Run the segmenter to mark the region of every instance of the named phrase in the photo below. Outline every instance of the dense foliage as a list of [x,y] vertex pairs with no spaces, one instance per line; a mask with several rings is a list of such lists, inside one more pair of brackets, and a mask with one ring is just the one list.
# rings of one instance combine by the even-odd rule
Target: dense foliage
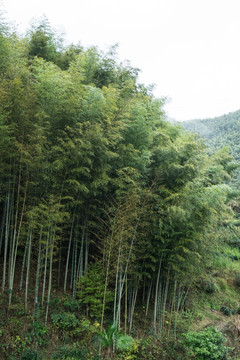
[[224,345],[226,340],[222,334],[215,327],[210,327],[206,329],[197,333],[195,332],[190,332],[185,334],[185,340],[184,345],[192,350],[195,359],[197,357],[198,360],[228,360],[228,353],[230,349]]
[[[207,119],[198,119],[180,123],[187,130],[197,133],[204,139],[206,139],[206,144],[208,147],[210,152],[214,152],[220,149],[225,146],[229,147],[229,151],[239,165],[240,157],[240,146],[239,142],[240,124],[240,110],[218,117]],[[239,169],[234,178],[234,184],[239,188]]]
[[95,326],[103,335],[105,326],[112,323],[118,335],[121,326],[125,333],[134,329],[136,304],[142,304],[142,316],[151,320],[152,333],[162,333],[166,327],[176,334],[176,313],[183,309],[190,286],[206,268],[225,237],[217,235],[221,229],[233,229],[234,214],[228,203],[233,191],[224,183],[233,175],[232,159],[225,148],[209,156],[201,139],[167,122],[163,111],[164,99],[155,99],[150,89],[138,83],[138,70],[125,63],[119,63],[114,46],[106,55],[95,47],[84,49],[80,46],[62,47],[45,19],[38,27],[32,29],[25,39],[10,33],[5,25],[1,26],[0,43],[0,234],[1,297],[8,295],[8,313],[10,315],[16,293],[23,294],[24,310],[34,314],[36,328],[31,329],[32,341],[47,329],[39,321],[39,309],[44,310],[45,325],[51,320],[58,329],[70,329],[72,337],[86,330],[79,328],[80,321],[70,312],[59,314],[54,311],[56,307],[51,301],[53,292],[60,291],[73,299],[68,308],[81,309],[81,315],[98,322]]

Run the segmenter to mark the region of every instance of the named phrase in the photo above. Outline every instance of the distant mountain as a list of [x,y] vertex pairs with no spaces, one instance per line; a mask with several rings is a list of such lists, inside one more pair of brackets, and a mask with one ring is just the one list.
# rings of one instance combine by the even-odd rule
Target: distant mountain
[[167,121],[171,123],[171,124],[175,124],[178,123],[176,119],[169,117],[167,117]]
[[[186,130],[197,133],[204,139],[206,139],[206,144],[210,151],[211,152],[221,148],[224,146],[229,146],[230,152],[237,162],[240,164],[240,110],[221,116],[213,118],[202,119],[198,119],[187,121],[181,122],[181,126],[183,126]],[[235,182],[240,183],[239,174],[240,176],[240,171],[238,171],[236,175],[237,175],[238,179],[235,178]]]

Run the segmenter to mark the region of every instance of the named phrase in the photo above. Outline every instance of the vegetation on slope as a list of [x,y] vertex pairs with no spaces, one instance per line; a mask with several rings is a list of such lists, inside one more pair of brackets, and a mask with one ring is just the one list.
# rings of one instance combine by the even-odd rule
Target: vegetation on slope
[[[235,194],[225,182],[231,178],[235,167],[226,148],[210,156],[199,138],[166,121],[163,108],[165,99],[155,99],[148,88],[138,82],[138,69],[119,62],[114,47],[106,54],[95,48],[84,49],[80,46],[62,47],[48,23],[44,20],[23,39],[9,32],[6,25],[1,25],[0,44],[0,145],[1,149],[0,168],[0,265],[2,270],[0,304],[2,312],[0,335],[2,339],[0,349],[1,356],[6,358],[37,359],[41,351],[45,358],[78,359],[122,359],[191,358],[195,355],[181,344],[181,332],[186,332],[190,327],[189,319],[197,319],[191,300],[201,281],[212,276],[212,262],[223,255],[226,247],[238,255],[238,230],[235,213],[229,203]],[[219,295],[219,306],[228,306],[220,298],[220,285],[217,280],[211,284]],[[239,304],[237,299],[232,310],[237,314]],[[222,340],[213,329],[213,338]],[[66,347],[56,349],[62,341]]]
[[[239,142],[240,126],[240,110],[233,112],[222,116],[209,119],[199,119],[183,122],[181,124],[185,129],[192,132],[197,133],[204,139],[206,139],[206,144],[210,151],[214,152],[220,149],[225,146],[229,147],[229,151],[239,165],[240,159],[240,146]],[[237,171],[234,179],[234,183],[239,189],[239,171]]]

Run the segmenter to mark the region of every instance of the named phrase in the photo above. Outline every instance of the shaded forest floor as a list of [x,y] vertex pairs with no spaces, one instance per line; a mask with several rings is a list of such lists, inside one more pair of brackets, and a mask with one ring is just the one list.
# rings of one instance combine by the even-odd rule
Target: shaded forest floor
[[[164,328],[161,334],[154,335],[152,323],[153,314],[150,312],[145,318],[145,308],[139,303],[136,308],[134,324],[131,334],[134,339],[133,351],[111,354],[106,349],[101,349],[101,356],[99,356],[99,344],[96,340],[100,325],[97,319],[88,318],[79,305],[78,301],[72,299],[71,294],[64,295],[60,289],[55,285],[49,309],[48,321],[45,326],[45,308],[34,309],[34,291],[32,286],[27,311],[24,307],[24,290],[13,294],[12,304],[8,311],[8,293],[0,294],[0,311],[1,315],[0,322],[0,359],[8,359],[12,360],[21,359],[69,359],[84,359],[88,360],[105,359],[143,359],[147,360],[162,359],[175,360],[190,359],[187,354],[182,343],[182,334],[188,331],[199,331],[214,325],[227,339],[226,345],[234,348],[229,359],[237,359],[240,352],[240,252],[226,248],[224,253],[219,256],[211,269],[192,286],[188,295],[184,311],[175,315],[176,327],[176,341],[172,323],[172,315],[166,312]],[[105,323],[106,329],[111,320],[111,312],[108,312]],[[124,315],[121,322],[124,323]],[[17,277],[16,282],[20,281]]]

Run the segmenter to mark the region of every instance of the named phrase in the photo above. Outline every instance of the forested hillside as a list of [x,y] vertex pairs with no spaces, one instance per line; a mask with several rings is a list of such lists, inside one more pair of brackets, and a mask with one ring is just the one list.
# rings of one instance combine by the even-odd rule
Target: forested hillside
[[[221,270],[215,280],[209,280],[224,259],[228,260],[232,278],[237,278],[239,253],[237,219],[231,205],[235,194],[225,182],[230,180],[236,167],[226,148],[209,155],[201,139],[178,126],[167,123],[164,111],[164,99],[155,99],[150,88],[138,83],[139,70],[119,61],[114,47],[105,53],[94,47],[85,49],[81,45],[64,48],[45,19],[23,38],[11,32],[3,21],[0,30],[0,264],[1,271],[0,318],[0,359],[94,359],[192,359],[197,353],[187,334],[185,347],[180,334],[188,331],[201,314],[196,315],[193,303],[200,294],[215,293],[216,299],[211,301],[211,309],[229,305],[237,311],[240,305],[234,288],[225,301],[218,293],[224,287]],[[210,328],[221,343],[225,341],[216,329]],[[227,356],[228,348],[221,345],[223,353]]]
[[[206,144],[209,148],[213,152],[225,146],[229,146],[229,152],[240,165],[240,143],[239,139],[240,131],[240,110],[222,116],[209,119],[199,119],[188,121],[182,122],[181,124],[185,129],[199,134],[202,138],[206,139]],[[240,185],[239,174],[238,170],[235,180],[235,184]]]

